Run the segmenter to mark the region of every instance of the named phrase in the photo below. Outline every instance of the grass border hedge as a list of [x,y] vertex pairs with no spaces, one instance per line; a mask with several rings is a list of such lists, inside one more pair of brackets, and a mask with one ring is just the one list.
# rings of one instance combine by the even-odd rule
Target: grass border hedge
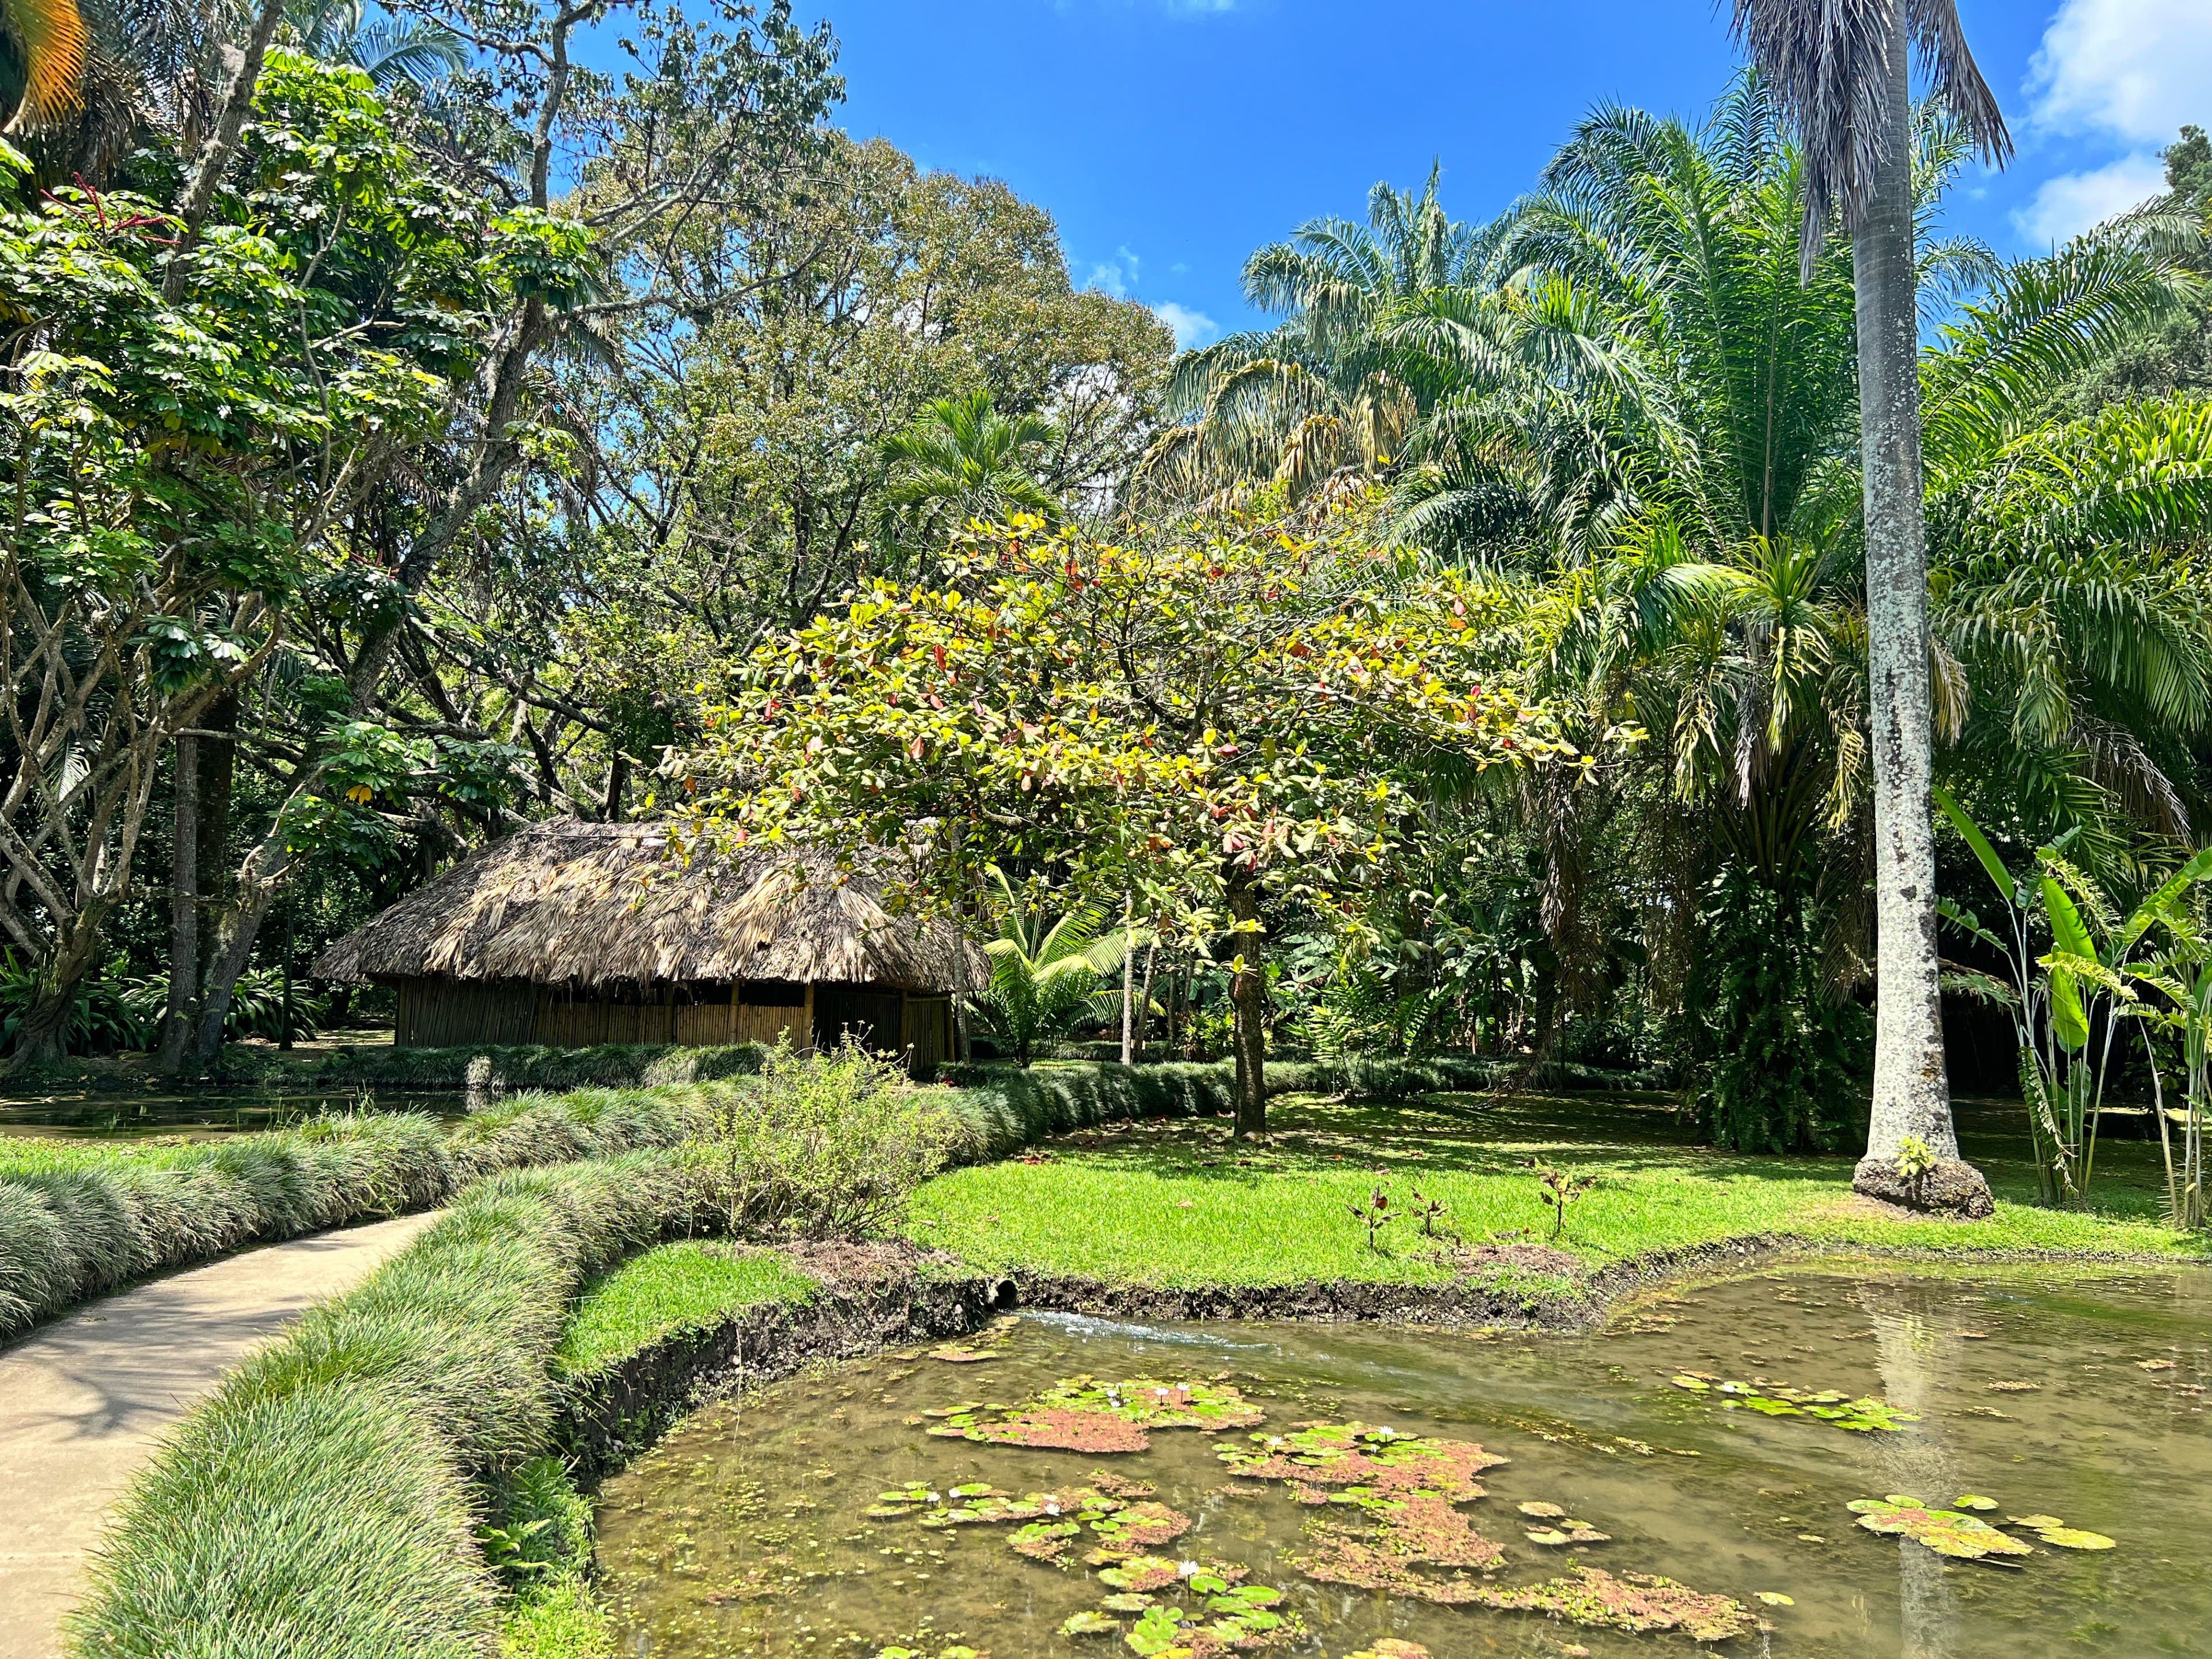
[[0,1142],[0,1341],[70,1306],[147,1275],[212,1259],[246,1244],[275,1241],[441,1205],[476,1178],[506,1170],[559,1164],[672,1144],[680,1135],[683,1109],[698,1090],[577,1091],[558,1097],[521,1094],[449,1125],[418,1112],[342,1114],[289,1128],[182,1145],[54,1141]]
[[497,1637],[501,1609],[498,1580],[477,1540],[482,1479],[521,1465],[549,1443],[558,1401],[551,1369],[568,1305],[591,1271],[699,1220],[673,1158],[651,1152],[483,1178],[457,1197],[447,1215],[354,1291],[313,1308],[287,1335],[228,1375],[135,1480],[94,1564],[88,1598],[65,1624],[70,1649],[77,1655],[152,1659],[318,1659],[401,1652],[415,1659],[482,1659]]

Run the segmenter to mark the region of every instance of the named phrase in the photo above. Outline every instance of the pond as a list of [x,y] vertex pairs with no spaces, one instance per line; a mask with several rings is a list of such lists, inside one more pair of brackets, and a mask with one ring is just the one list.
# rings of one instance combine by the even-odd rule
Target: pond
[[465,1112],[465,1097],[459,1091],[194,1091],[173,1094],[128,1094],[71,1091],[0,1100],[0,1135],[80,1139],[131,1139],[157,1135],[200,1139],[289,1127],[327,1111],[371,1109],[381,1111],[416,1110],[456,1119]]
[[[974,1340],[972,1364],[908,1350],[803,1376],[700,1411],[600,1494],[599,1559],[628,1655],[829,1656],[969,1647],[998,1658],[1226,1650],[1228,1638],[1332,1659],[1416,1643],[1436,1656],[1693,1652],[1692,1634],[1735,1629],[1723,1653],[1963,1658],[2204,1652],[2212,1644],[2212,1447],[2204,1414],[2212,1353],[2212,1273],[2051,1267],[1931,1275],[1835,1261],[1649,1292],[1589,1337],[1252,1323],[1144,1327],[1038,1314]],[[1677,1628],[1643,1634],[1514,1608],[1562,1599],[1586,1617]],[[1948,1506],[1954,1520],[1847,1505],[1893,1497]],[[1856,1524],[1918,1527],[1966,1559]],[[998,1443],[1075,1438],[1092,1451]]]

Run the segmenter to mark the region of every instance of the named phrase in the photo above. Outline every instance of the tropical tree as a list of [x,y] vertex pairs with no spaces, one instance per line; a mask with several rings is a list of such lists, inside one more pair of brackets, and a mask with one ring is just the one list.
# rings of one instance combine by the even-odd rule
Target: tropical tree
[[1293,502],[1343,469],[1371,477],[1389,470],[1423,410],[1451,377],[1395,337],[1400,324],[1492,285],[1494,238],[1483,228],[1450,221],[1439,202],[1437,167],[1418,196],[1378,182],[1371,191],[1366,226],[1333,217],[1309,222],[1287,241],[1261,248],[1247,261],[1243,278],[1247,300],[1260,310],[1287,313],[1274,330],[1236,333],[1178,360],[1168,400],[1182,421],[1159,436],[1135,470],[1132,481],[1139,497],[1188,501],[1236,487],[1277,483]]
[[461,71],[468,63],[467,50],[460,37],[441,23],[372,7],[366,0],[322,0],[296,24],[301,50],[310,57],[350,64],[363,70],[380,90],[404,80],[426,88]]
[[1869,0],[1842,7],[1812,0],[1736,0],[1734,27],[1796,136],[1804,179],[1803,265],[1809,275],[1838,210],[1852,239],[1867,598],[1874,882],[1877,936],[1874,1093],[1866,1156],[1856,1180],[1863,1186],[1886,1186],[1901,1141],[1914,1137],[1949,1168],[1935,1185],[1978,1207],[1987,1202],[1985,1182],[1960,1161],[1946,1079],[1939,994],[1932,804],[1933,733],[1920,422],[1919,331],[1910,51],[1917,45],[1929,64],[1936,99],[1987,160],[2002,161],[2010,143],[1998,106],[1970,56],[1953,0]]
[[1033,414],[1009,418],[996,413],[989,390],[980,387],[960,396],[932,401],[914,424],[884,441],[882,453],[896,471],[885,492],[886,505],[912,536],[927,543],[948,539],[951,530],[973,519],[1001,519],[1018,511],[1052,523],[1060,516],[1060,504],[1032,471],[1031,459],[1058,435],[1050,422]]
[[1002,867],[994,864],[988,871],[1000,910],[1000,934],[983,946],[991,962],[991,977],[976,1001],[988,1026],[1026,1069],[1038,1045],[1064,1034],[1086,1015],[1103,1015],[1107,979],[1127,957],[1128,935],[1125,930],[1101,931],[1101,917],[1096,908],[1076,904],[1047,924],[1043,904],[1018,890]]
[[1446,759],[1473,770],[1551,767],[1586,774],[1625,733],[1574,744],[1516,693],[1495,586],[1376,550],[1363,519],[1343,515],[1321,526],[1226,521],[1115,543],[1027,520],[974,529],[947,558],[934,588],[878,580],[836,609],[755,652],[738,697],[708,714],[708,738],[664,768],[698,802],[702,831],[746,842],[795,834],[845,847],[898,843],[920,848],[932,867],[914,896],[970,916],[981,866],[1011,860],[1056,873],[1079,900],[1117,905],[1133,893],[1140,925],[1208,957],[1224,941],[1236,1023],[1237,1133],[1264,1130],[1269,910],[1347,915],[1363,890],[1386,884],[1391,849],[1431,829],[1416,788]]

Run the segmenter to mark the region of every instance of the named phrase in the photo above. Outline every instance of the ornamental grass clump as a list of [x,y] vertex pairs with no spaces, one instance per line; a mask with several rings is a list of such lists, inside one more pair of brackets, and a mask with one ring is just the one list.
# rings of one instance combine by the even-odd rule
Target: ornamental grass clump
[[483,1655],[499,1624],[499,1577],[487,1545],[511,1576],[527,1539],[504,1551],[480,1534],[479,1480],[502,1488],[545,1447],[556,1407],[550,1367],[568,1304],[589,1271],[696,1220],[693,1187],[673,1156],[648,1152],[556,1169],[492,1176],[468,1188],[434,1227],[354,1291],[314,1308],[289,1335],[241,1365],[179,1428],[122,1504],[70,1636],[76,1653],[105,1656],[410,1654],[411,1659]]

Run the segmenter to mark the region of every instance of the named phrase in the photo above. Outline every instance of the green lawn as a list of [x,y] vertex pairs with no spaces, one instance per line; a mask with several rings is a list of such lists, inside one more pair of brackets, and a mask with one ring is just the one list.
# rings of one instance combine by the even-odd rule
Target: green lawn
[[1177,1120],[1085,1132],[1048,1142],[1024,1158],[957,1170],[928,1183],[916,1202],[911,1233],[983,1267],[1056,1272],[1171,1286],[1351,1279],[1444,1283],[1469,1266],[1402,1218],[1389,1226],[1376,1252],[1347,1209],[1382,1183],[1396,1210],[1419,1193],[1448,1206],[1441,1227],[1472,1244],[1552,1241],[1534,1167],[1544,1164],[1595,1176],[1596,1187],[1573,1205],[1561,1246],[1589,1269],[1651,1252],[1775,1232],[1838,1244],[1996,1251],[2048,1250],[2206,1259],[2206,1240],[2175,1233],[2158,1221],[2159,1156],[2156,1143],[2106,1142],[2100,1149],[2095,1209],[2063,1212],[2038,1207],[2016,1113],[1962,1111],[1964,1150],[1987,1171],[2000,1200],[1995,1217],[1978,1224],[1899,1219],[1853,1197],[1850,1158],[1741,1158],[1698,1147],[1666,1101],[1613,1097],[1529,1097],[1502,1102],[1459,1094],[1389,1105],[1291,1096],[1271,1106],[1271,1136],[1264,1145],[1235,1146],[1223,1120]]
[[772,1250],[686,1241],[661,1246],[631,1258],[587,1282],[574,1311],[554,1363],[556,1372],[573,1375],[605,1369],[672,1334],[710,1329],[737,1311],[768,1302],[803,1303],[813,1297],[817,1285]]

